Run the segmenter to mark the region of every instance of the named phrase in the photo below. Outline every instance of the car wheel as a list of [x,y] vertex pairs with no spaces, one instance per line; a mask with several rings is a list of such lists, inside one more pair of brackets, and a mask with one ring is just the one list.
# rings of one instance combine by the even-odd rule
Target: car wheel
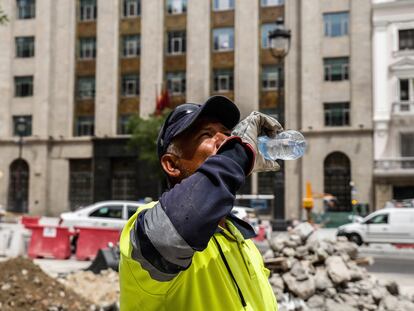
[[348,235],[348,240],[352,242],[353,242],[359,246],[363,245],[362,244],[362,239],[360,235],[355,233],[352,233]]
[[77,247],[78,235],[74,235],[72,238],[71,243],[71,250],[72,254],[75,254],[77,249]]

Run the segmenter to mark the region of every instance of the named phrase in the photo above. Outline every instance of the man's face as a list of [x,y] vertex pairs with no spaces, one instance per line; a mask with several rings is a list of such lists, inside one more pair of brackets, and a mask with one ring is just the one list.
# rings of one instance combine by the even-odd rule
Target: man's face
[[192,127],[177,137],[175,140],[177,147],[181,150],[181,154],[177,159],[177,166],[180,171],[179,181],[193,174],[204,161],[210,156],[215,154],[225,139],[231,135],[231,131],[218,121],[215,119],[205,117],[199,119]]

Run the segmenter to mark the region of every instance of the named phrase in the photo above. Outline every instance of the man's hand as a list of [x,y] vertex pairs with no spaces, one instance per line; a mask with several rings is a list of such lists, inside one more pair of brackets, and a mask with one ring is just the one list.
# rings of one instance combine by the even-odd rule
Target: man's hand
[[235,127],[232,132],[232,136],[239,136],[243,142],[249,144],[253,148],[256,153],[255,163],[252,172],[278,171],[280,167],[276,161],[267,160],[259,153],[258,146],[258,137],[265,135],[270,137],[274,137],[277,133],[283,130],[283,129],[279,122],[275,119],[269,116],[259,112],[254,111],[247,117],[238,124]]

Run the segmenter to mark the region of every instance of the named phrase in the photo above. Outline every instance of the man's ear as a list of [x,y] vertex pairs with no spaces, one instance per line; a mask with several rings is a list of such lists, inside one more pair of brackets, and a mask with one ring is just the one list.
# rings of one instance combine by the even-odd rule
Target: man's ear
[[168,154],[164,154],[161,158],[161,165],[163,169],[167,174],[169,177],[173,178],[177,178],[180,176],[181,172],[177,164],[178,164],[178,159],[175,155],[167,153]]

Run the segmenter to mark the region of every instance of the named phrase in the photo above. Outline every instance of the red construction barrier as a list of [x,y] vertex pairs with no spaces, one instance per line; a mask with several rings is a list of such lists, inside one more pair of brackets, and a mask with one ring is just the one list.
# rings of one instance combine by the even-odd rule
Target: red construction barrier
[[45,257],[49,258],[62,259],[67,259],[71,256],[70,238],[71,234],[67,228],[63,227],[52,226],[32,225],[25,226],[32,231],[28,252],[29,257],[34,258]]
[[22,216],[20,221],[24,226],[25,227],[33,225],[37,225],[39,224],[40,216],[31,216],[26,215]]
[[99,249],[103,248],[107,248],[109,242],[114,244],[118,243],[120,235],[120,230],[118,229],[101,228],[85,227],[74,227],[78,235],[76,250],[76,258],[79,260],[93,260],[96,256]]
[[393,244],[395,247],[400,249],[405,248],[414,248],[414,244],[410,243],[412,244],[395,243],[397,244]]
[[258,230],[257,235],[254,239],[257,241],[261,241],[265,240],[266,236],[266,231],[264,226],[263,225],[259,225],[259,226]]

